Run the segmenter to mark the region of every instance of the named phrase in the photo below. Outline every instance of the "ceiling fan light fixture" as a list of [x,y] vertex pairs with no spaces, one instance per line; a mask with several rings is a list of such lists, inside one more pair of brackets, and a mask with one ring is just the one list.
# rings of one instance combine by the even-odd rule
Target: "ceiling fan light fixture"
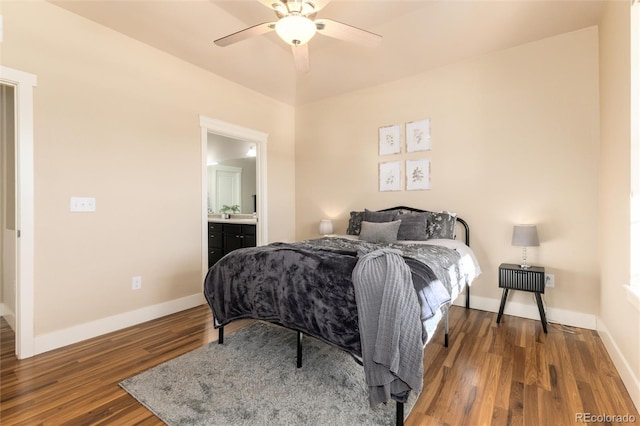
[[315,34],[317,29],[315,23],[310,19],[298,14],[292,14],[280,19],[275,26],[276,33],[288,44],[296,46],[307,43]]
[[313,2],[306,0],[282,0],[279,2],[273,3],[271,7],[277,12],[285,14],[300,14],[305,16],[315,11],[315,5]]

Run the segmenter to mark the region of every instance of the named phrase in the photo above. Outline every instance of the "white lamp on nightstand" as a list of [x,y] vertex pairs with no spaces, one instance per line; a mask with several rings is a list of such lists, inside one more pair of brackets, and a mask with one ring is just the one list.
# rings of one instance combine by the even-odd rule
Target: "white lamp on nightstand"
[[526,256],[526,251],[527,247],[539,246],[539,242],[536,225],[527,224],[514,225],[512,237],[512,246],[519,246],[523,247],[523,259],[520,267],[524,269],[531,268],[527,263]]
[[325,236],[332,234],[333,234],[333,224],[331,220],[325,219],[320,221],[319,227],[318,229],[318,233]]

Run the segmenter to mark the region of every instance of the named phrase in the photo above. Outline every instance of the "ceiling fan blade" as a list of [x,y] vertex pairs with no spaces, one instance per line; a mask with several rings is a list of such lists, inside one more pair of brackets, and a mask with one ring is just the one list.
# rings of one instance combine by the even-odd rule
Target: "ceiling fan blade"
[[331,37],[351,42],[368,47],[377,47],[381,42],[383,36],[361,29],[336,21],[328,19],[320,19],[315,21],[318,33]]
[[214,43],[218,46],[224,47],[244,40],[252,37],[264,34],[271,31],[275,29],[275,23],[271,22],[272,23],[262,23],[245,29],[215,40]]
[[305,73],[309,71],[309,55],[308,44],[304,43],[306,44],[295,46],[291,45],[296,68],[298,72]]

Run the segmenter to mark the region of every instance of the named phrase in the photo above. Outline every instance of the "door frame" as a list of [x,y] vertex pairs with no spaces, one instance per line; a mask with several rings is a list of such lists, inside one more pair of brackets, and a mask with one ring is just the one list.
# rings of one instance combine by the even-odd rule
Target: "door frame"
[[16,167],[16,238],[16,339],[15,346],[17,359],[29,358],[35,354],[34,335],[34,166],[33,89],[37,84],[37,79],[35,75],[0,65],[0,82],[14,86],[16,99],[15,106],[16,133],[15,137]]
[[208,270],[208,247],[207,184],[207,152],[208,134],[211,133],[246,142],[250,142],[256,144],[256,188],[257,202],[256,211],[257,215],[256,234],[256,243],[259,247],[268,241],[267,192],[267,148],[268,134],[252,129],[200,115],[199,117],[201,130],[201,163],[202,171],[201,180],[202,184],[201,221],[202,228],[201,235],[202,271],[203,279]]

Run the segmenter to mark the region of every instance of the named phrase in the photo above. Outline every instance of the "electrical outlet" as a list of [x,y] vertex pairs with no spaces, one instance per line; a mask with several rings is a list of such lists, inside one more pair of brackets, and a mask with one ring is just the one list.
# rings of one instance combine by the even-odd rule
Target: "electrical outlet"
[[554,287],[555,285],[555,278],[554,274],[545,274],[545,287]]
[[137,277],[133,277],[132,280],[131,286],[132,290],[137,290],[141,289],[142,285],[142,280],[141,276],[135,276]]

